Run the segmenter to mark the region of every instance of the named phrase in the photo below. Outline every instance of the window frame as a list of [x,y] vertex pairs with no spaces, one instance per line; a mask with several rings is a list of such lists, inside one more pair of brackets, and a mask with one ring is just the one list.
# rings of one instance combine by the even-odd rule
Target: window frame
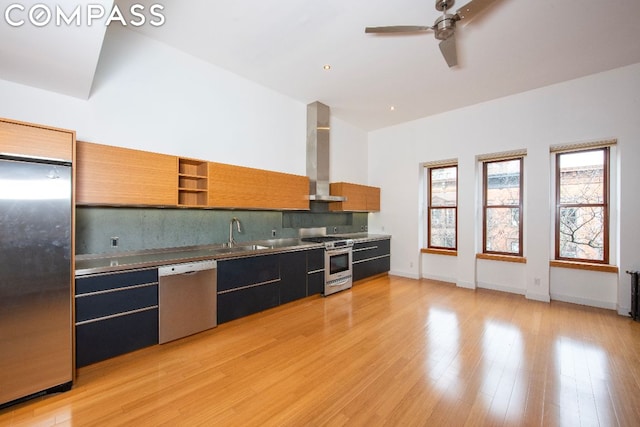
[[[459,173],[458,164],[448,164],[430,167],[426,167],[427,183],[427,244],[427,248],[445,251],[457,252],[458,244],[458,191],[459,187],[458,182]],[[455,206],[432,206],[432,174],[435,169],[455,168],[455,190],[456,194],[455,201]],[[431,242],[432,231],[431,224],[432,210],[442,210],[445,209],[454,209],[455,223],[454,227],[455,231],[454,247],[434,246]]]
[[[500,158],[482,160],[482,192],[483,196],[482,203],[482,254],[501,255],[519,257],[524,257],[524,243],[523,239],[524,233],[524,178],[524,156],[518,156],[514,157]],[[519,200],[517,205],[493,205],[489,206],[487,203],[488,183],[488,164],[493,163],[507,162],[508,161],[519,160]],[[519,249],[517,253],[513,252],[496,251],[492,250],[487,250],[487,210],[496,208],[503,209],[509,209],[518,208],[518,243]]]
[[[609,146],[596,147],[555,152],[555,216],[554,221],[555,225],[554,236],[554,260],[594,264],[609,264],[610,250],[610,187],[611,183],[610,174],[611,169],[610,164],[611,152]],[[560,256],[560,221],[562,208],[579,208],[582,207],[603,207],[603,259],[599,260],[583,258],[565,257]],[[596,151],[603,151],[603,204],[597,204],[593,203],[583,204],[569,203],[561,204],[560,193],[561,184],[560,165],[560,156],[566,154],[582,153]]]

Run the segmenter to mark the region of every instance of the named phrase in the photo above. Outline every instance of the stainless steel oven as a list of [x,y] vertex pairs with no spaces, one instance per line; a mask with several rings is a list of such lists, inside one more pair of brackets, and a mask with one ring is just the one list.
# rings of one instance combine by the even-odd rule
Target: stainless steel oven
[[325,248],[325,281],[324,296],[352,287],[352,244],[348,246],[339,246],[335,248]]
[[321,235],[323,236],[314,236],[302,238],[301,240],[324,244],[325,252],[325,274],[324,295],[326,296],[352,287],[352,256],[353,240],[342,237]]

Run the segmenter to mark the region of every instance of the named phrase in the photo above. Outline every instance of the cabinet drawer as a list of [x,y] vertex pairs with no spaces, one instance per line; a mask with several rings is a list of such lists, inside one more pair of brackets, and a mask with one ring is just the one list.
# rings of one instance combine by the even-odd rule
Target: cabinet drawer
[[149,346],[158,344],[158,309],[151,309],[140,312],[76,326],[76,366],[80,367]]
[[218,292],[244,287],[276,280],[280,279],[279,266],[279,256],[275,254],[273,255],[268,255],[218,261],[217,266],[217,286]]
[[390,270],[390,257],[384,256],[381,258],[361,262],[353,265],[353,281],[357,281],[368,277],[387,272]]
[[217,316],[218,324],[259,312],[279,305],[279,282],[275,282],[230,292],[219,294],[217,300]]
[[76,278],[76,295],[102,291],[145,284],[158,283],[158,271],[156,268],[147,270],[139,270],[121,273],[105,274]]
[[380,240],[362,243],[358,243],[354,245],[353,254],[353,262],[359,261],[366,260],[390,254],[390,240]]
[[308,296],[323,293],[324,291],[325,275],[323,270],[313,273],[308,273],[307,280],[307,292]]
[[153,307],[158,305],[158,286],[154,284],[130,288],[107,291],[103,293],[89,294],[76,296],[76,322],[79,323],[90,320],[149,307]]
[[322,247],[318,249],[314,249],[307,251],[307,272],[311,272],[324,269],[325,257],[325,251]]

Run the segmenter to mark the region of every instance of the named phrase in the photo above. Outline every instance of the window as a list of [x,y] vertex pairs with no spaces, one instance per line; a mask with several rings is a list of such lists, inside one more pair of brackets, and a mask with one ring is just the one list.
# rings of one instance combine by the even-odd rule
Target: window
[[556,192],[555,259],[605,263],[609,263],[608,244],[609,237],[608,222],[609,209],[608,205],[609,183],[609,147],[561,153],[556,153]]
[[522,241],[523,232],[522,179],[523,158],[488,161],[483,162],[483,253],[523,256]]
[[428,191],[428,247],[435,249],[444,249],[457,250],[457,165],[450,166],[436,167],[427,169]]

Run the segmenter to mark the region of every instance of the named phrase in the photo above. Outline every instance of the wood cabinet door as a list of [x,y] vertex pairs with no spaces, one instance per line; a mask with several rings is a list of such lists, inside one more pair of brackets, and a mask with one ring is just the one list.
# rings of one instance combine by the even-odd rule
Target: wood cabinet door
[[309,210],[308,196],[309,186],[307,177],[258,169],[211,162],[209,168],[209,207],[229,208],[264,209],[284,210],[286,209]]
[[375,212],[380,211],[380,187],[367,187],[366,206],[368,212]]
[[332,211],[346,211],[363,212],[380,211],[380,189],[376,187],[367,186],[356,184],[340,182],[330,184],[330,191],[331,195],[345,196],[347,200],[343,202],[331,202],[328,208]]
[[71,162],[73,159],[73,144],[75,137],[75,132],[72,131],[13,121],[5,119],[0,119],[0,152],[6,154],[62,160]]
[[76,204],[87,205],[132,205],[173,206],[177,205],[177,158],[174,156],[78,141],[77,145],[76,190]]
[[346,197],[346,200],[342,202],[333,202],[329,204],[329,209],[332,211],[366,211],[366,194],[364,186],[349,183],[339,182],[339,183],[330,183],[330,194],[340,196]]

